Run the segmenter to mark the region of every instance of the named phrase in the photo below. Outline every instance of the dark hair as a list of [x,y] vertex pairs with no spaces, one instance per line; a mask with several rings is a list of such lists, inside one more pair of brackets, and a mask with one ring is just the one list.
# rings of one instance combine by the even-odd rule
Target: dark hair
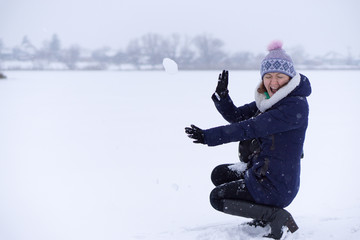
[[257,90],[258,93],[265,93],[267,91],[265,87],[263,80]]

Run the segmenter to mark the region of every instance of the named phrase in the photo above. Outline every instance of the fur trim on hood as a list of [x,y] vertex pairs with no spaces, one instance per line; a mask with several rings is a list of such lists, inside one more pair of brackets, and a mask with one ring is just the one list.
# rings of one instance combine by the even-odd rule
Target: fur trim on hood
[[270,108],[275,104],[284,98],[289,94],[300,84],[300,80],[301,78],[299,73],[297,73],[288,83],[277,91],[271,98],[267,99],[266,98],[265,94],[257,92],[257,89],[261,86],[261,81],[258,85],[255,91],[255,99],[257,108],[262,112],[264,112]]

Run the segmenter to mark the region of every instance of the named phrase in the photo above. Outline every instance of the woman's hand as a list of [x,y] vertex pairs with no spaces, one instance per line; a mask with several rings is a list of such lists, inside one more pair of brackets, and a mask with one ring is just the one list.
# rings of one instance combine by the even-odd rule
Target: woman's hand
[[203,130],[194,125],[191,125],[191,127],[187,127],[186,126],[185,131],[189,138],[194,139],[193,143],[198,143],[205,144],[205,140]]
[[228,93],[228,71],[224,70],[223,71],[220,75],[219,73],[218,83],[215,91],[221,98],[225,97]]

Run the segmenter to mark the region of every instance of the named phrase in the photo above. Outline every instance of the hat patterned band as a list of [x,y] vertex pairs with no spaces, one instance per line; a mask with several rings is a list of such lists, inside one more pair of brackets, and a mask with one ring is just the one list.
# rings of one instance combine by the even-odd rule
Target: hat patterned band
[[294,77],[296,74],[296,72],[292,63],[283,59],[267,59],[263,61],[261,67],[261,75],[264,76],[264,74],[271,72],[278,72],[283,73],[290,76],[290,77]]

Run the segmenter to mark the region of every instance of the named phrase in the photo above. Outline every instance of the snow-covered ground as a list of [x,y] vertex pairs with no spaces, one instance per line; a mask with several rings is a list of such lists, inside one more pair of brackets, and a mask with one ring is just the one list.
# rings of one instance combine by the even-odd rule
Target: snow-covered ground
[[[236,143],[211,148],[206,146],[193,144],[184,133],[184,127],[193,123],[203,128],[226,124],[214,107],[210,97],[216,86],[218,71],[181,71],[176,74],[168,74],[164,71],[148,72],[6,72],[8,79],[0,81],[0,239],[9,240],[117,240],[122,239],[171,240],[216,239],[228,240],[249,239],[261,239],[265,231],[242,226],[246,219],[228,215],[213,210],[209,203],[208,196],[213,187],[210,181],[210,173],[217,164],[238,162]],[[360,239],[360,198],[359,181],[360,161],[358,151],[360,141],[359,108],[360,71],[302,71],[311,80],[313,92],[310,98],[310,121],[305,144],[305,157],[302,161],[301,189],[296,199],[287,209],[292,213],[300,228],[294,235],[288,235],[287,239],[312,240],[335,239]],[[252,101],[255,87],[259,80],[259,73],[255,71],[230,71],[230,94],[237,105]]]

